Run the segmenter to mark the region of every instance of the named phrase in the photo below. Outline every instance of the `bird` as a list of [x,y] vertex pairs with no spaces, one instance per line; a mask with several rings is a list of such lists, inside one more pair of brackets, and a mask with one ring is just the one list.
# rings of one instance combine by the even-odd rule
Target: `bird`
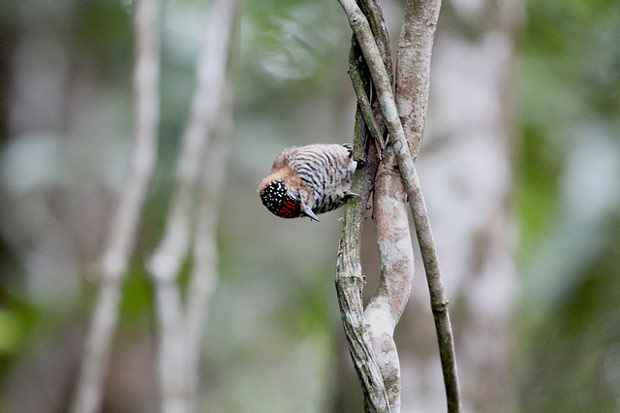
[[283,150],[275,159],[272,165],[271,173],[262,180],[258,187],[258,192],[263,205],[273,214],[282,218],[288,218],[309,217],[311,221],[320,222],[317,215],[337,209],[341,206],[350,198],[359,196],[351,191],[352,177],[358,163],[353,159],[351,146],[346,144],[313,144],[305,146],[294,147]]

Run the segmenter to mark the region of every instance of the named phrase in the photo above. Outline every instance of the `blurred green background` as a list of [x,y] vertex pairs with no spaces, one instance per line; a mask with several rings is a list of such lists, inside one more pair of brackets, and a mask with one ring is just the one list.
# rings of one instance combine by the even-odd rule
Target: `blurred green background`
[[[66,412],[77,373],[83,332],[94,299],[93,266],[100,252],[116,197],[122,190],[132,135],[131,76],[133,53],[131,0],[8,0],[0,13],[0,412]],[[529,1],[522,5],[513,37],[517,50],[504,85],[512,92],[509,112],[510,225],[516,245],[508,251],[517,262],[515,304],[505,329],[510,333],[509,367],[500,373],[513,378],[509,391],[518,412],[620,412],[620,3],[616,0]],[[265,0],[244,3],[230,74],[235,100],[235,124],[219,229],[220,281],[213,299],[204,345],[204,405],[207,412],[296,412],[357,411],[338,406],[341,392],[361,400],[360,388],[340,376],[347,365],[333,284],[339,212],[327,215],[316,226],[303,221],[280,221],[265,211],[256,194],[256,184],[268,171],[275,154],[288,145],[351,140],[354,102],[346,73],[350,34],[337,1]],[[158,169],[148,198],[134,260],[125,283],[121,320],[107,382],[104,410],[111,412],[155,411],[157,387],[153,365],[156,333],[151,283],[144,273],[143,262],[160,239],[174,181],[175,160],[194,87],[194,67],[207,6],[200,0],[167,0],[162,2],[162,112]],[[445,1],[440,30],[452,32],[474,44],[484,31],[494,31],[493,15],[477,14],[475,5],[484,1]],[[392,1],[385,5],[397,39],[400,2]],[[396,341],[417,341],[421,333],[404,326]],[[441,130],[442,119],[432,115],[431,131]],[[422,274],[418,273],[414,295],[423,288]],[[440,244],[440,255],[452,254]],[[431,152],[436,133],[427,142]],[[503,2],[489,1],[491,10]]]

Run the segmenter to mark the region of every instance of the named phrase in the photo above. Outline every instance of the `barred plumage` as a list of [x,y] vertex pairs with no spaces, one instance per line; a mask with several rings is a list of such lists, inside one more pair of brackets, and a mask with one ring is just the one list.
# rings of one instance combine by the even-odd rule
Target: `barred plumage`
[[263,204],[275,215],[286,218],[293,218],[303,216],[307,216],[314,220],[318,221],[316,215],[330,211],[342,206],[348,197],[355,195],[351,193],[351,182],[356,163],[352,158],[351,148],[346,145],[334,144],[317,144],[300,147],[296,147],[285,150],[277,156],[272,165],[272,173],[261,182],[258,189]]

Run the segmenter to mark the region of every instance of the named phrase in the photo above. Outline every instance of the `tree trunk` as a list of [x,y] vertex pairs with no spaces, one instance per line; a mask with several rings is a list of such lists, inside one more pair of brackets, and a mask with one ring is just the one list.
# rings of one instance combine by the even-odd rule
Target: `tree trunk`
[[[510,364],[511,328],[510,324],[517,283],[513,259],[513,224],[510,210],[512,133],[512,94],[514,58],[514,32],[521,10],[509,2],[480,2],[479,8],[473,9],[460,2],[445,3],[435,48],[431,89],[430,126],[418,163],[427,198],[454,318],[456,349],[462,388],[463,412],[509,412],[514,406],[514,394]],[[409,330],[401,335],[401,359],[403,375],[403,412],[439,411],[443,408],[445,397],[441,379],[432,321],[422,277],[417,276],[413,299],[403,324]]]

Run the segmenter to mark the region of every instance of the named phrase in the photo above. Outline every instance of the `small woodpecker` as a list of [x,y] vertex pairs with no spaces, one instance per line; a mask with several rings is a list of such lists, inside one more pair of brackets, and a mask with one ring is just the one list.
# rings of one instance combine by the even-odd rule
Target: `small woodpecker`
[[352,156],[352,151],[349,145],[335,144],[315,144],[306,146],[289,148],[280,153],[273,162],[271,173],[259,183],[258,190],[262,202],[267,209],[275,215],[284,218],[308,217],[314,221],[319,221],[317,215],[336,209],[344,204],[348,198],[358,196],[351,192],[352,177],[356,167],[356,162]]

